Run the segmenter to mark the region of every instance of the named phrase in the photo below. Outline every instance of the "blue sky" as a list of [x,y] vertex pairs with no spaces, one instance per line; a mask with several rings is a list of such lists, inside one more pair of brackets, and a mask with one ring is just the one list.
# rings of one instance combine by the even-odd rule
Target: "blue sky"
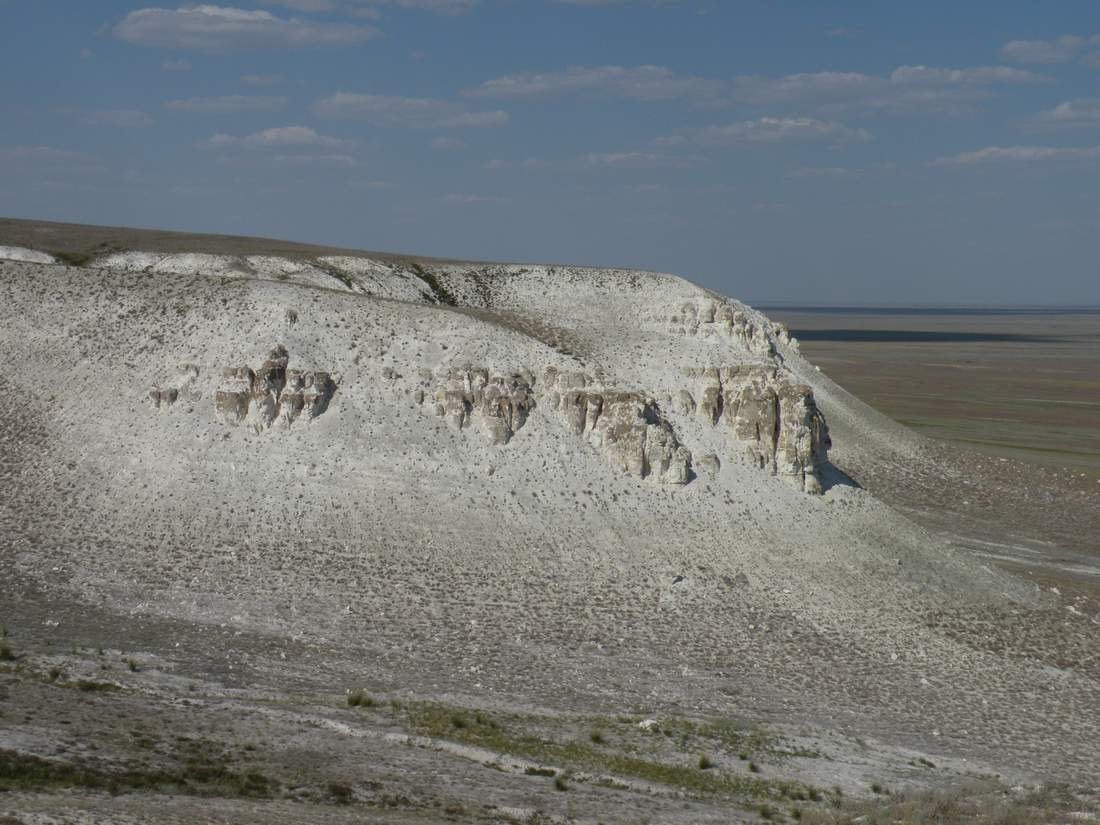
[[463,258],[619,265],[671,271],[750,301],[1100,304],[1100,6],[1093,0],[1046,2],[758,2],[679,0],[223,0],[219,5],[100,0],[0,0],[0,215],[274,237]]

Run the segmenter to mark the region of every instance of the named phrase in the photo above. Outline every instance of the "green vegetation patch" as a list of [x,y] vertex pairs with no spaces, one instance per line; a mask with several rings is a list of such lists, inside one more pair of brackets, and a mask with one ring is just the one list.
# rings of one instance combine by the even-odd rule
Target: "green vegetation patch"
[[50,251],[50,254],[63,263],[73,267],[82,267],[88,264],[93,258],[92,254],[86,252],[72,251]]
[[70,788],[103,790],[113,793],[142,791],[160,793],[173,793],[204,796],[268,798],[280,788],[278,783],[258,772],[235,772],[220,764],[191,763],[177,770],[129,770],[111,771],[57,762],[0,748],[0,791],[43,791]]
[[999,785],[990,784],[985,786],[974,785],[945,790],[913,792],[893,795],[888,799],[845,803],[837,799],[833,807],[802,808],[799,818],[802,823],[818,825],[1045,825],[1049,823],[1072,821],[1088,825],[1100,823],[1096,797],[1087,798],[1059,785],[1024,791],[1010,791]]
[[[810,799],[812,789],[799,783],[720,772],[708,757],[705,769],[698,758],[687,764],[670,764],[650,754],[643,754],[612,746],[602,735],[600,742],[584,739],[561,740],[533,733],[546,719],[499,714],[491,716],[483,712],[428,702],[404,704],[402,710],[405,723],[418,734],[457,742],[558,766],[557,774],[607,773],[616,776],[679,789],[702,795],[718,794],[751,799],[779,798]],[[748,734],[756,745],[765,742],[766,734],[756,731]],[[540,768],[537,775],[552,775]],[[731,737],[732,730],[718,728]]]
[[426,270],[419,264],[415,262],[410,262],[410,267],[416,275],[419,278],[430,288],[437,303],[453,306],[457,305],[457,302],[447,289],[439,280],[436,275]]

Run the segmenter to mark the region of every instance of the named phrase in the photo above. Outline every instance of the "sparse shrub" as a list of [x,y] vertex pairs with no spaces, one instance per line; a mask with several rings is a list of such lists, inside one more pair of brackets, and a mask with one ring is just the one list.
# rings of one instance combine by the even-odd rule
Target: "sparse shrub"
[[11,646],[6,642],[0,642],[0,661],[15,661],[16,656]]
[[748,761],[750,755],[746,752],[742,751],[738,755],[739,760],[744,761]]
[[451,723],[454,728],[461,730],[468,727],[468,722],[464,716],[456,714],[451,719]]
[[762,819],[769,820],[774,818],[776,813],[772,806],[766,803],[759,805],[757,812]]
[[61,668],[55,666],[50,668],[48,672],[48,677],[50,682],[55,682],[62,674]]
[[871,789],[874,794],[883,794],[883,788],[880,784],[876,782],[871,784]]
[[374,707],[376,703],[374,699],[366,691],[359,689],[348,691],[347,698],[347,703],[349,707],[363,707],[367,708]]
[[595,744],[605,744],[605,739],[603,735],[600,731],[592,731],[590,734],[590,740]]
[[82,252],[56,251],[51,252],[55,258],[70,266],[79,267],[86,265],[92,259],[92,255]]
[[698,762],[698,767],[702,770],[707,770],[715,766],[715,764],[706,753],[700,755]]
[[556,790],[564,792],[570,788],[566,777],[562,775],[557,775],[554,780],[554,786]]
[[760,767],[754,762],[750,761],[748,765],[749,771],[755,773],[760,773]]
[[353,790],[350,785],[336,782],[330,782],[327,786],[327,791],[330,798],[337,804],[350,804],[353,800]]
[[551,768],[535,767],[530,767],[530,766],[525,769],[525,774],[533,776],[553,777],[557,775],[557,771]]
[[93,680],[81,679],[75,683],[76,688],[82,692],[109,692],[119,689],[115,684],[104,682],[98,682]]
[[415,262],[410,262],[410,266],[418,277],[428,286],[436,300],[438,304],[452,305],[456,305],[456,302],[445,287],[434,274],[427,271],[419,264]]
[[130,671],[133,672],[138,672],[140,669],[138,663],[132,658],[127,658],[126,662]]

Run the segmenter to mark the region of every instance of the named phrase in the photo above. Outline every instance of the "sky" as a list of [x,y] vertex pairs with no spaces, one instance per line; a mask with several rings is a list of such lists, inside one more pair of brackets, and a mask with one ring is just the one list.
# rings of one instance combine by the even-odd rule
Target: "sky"
[[1093,0],[919,0],[836,0],[222,0],[221,4],[120,0],[0,0],[0,216],[262,236],[350,247],[469,259],[622,266],[671,272],[751,302],[1100,305],[1100,5]]

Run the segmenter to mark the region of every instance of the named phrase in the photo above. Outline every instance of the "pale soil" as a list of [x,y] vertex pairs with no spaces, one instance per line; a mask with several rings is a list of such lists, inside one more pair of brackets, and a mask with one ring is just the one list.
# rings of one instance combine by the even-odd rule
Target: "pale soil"
[[[782,344],[776,357],[813,387],[833,431],[833,462],[853,479],[814,498],[739,460],[722,434],[685,415],[669,415],[692,452],[724,449],[721,473],[677,488],[622,475],[540,408],[506,446],[492,447],[478,430],[455,431],[413,397],[418,369],[469,363],[499,369],[581,368],[656,394],[673,389],[683,368],[738,363],[751,357],[727,339],[684,337],[660,321],[671,307],[704,293],[673,276],[606,270],[449,264],[372,256],[328,270],[334,252],[249,240],[155,235],[109,230],[3,224],[0,243],[46,250],[95,248],[102,259],[130,250],[228,256],[234,260],[156,257],[112,269],[0,262],[4,371],[0,376],[0,525],[8,541],[0,557],[0,613],[15,660],[0,663],[0,758],[46,758],[87,771],[76,779],[24,762],[0,808],[29,821],[124,821],[454,821],[715,822],[831,805],[837,785],[846,799],[981,778],[1007,783],[1067,782],[1086,791],[1095,778],[1100,730],[1100,599],[1090,561],[1100,508],[1095,491],[913,435],[847,394]],[[330,370],[340,381],[328,410],[310,423],[256,433],[216,421],[212,397],[221,367],[260,363],[275,342],[290,350],[292,367]],[[199,366],[198,394],[158,411],[146,395],[186,362]],[[236,255],[290,256],[295,266],[238,261]],[[365,688],[377,705],[350,709],[344,695]],[[569,775],[559,790],[547,770]]]

